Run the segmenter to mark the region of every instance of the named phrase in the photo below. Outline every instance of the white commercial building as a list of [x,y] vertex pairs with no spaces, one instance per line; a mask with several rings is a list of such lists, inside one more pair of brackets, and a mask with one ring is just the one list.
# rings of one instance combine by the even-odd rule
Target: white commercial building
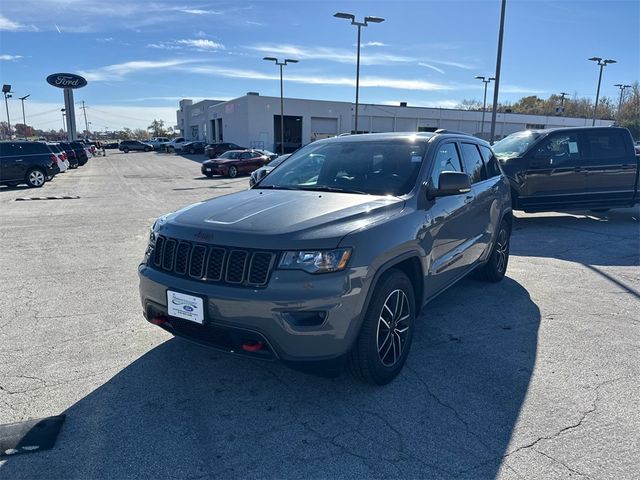
[[[201,140],[209,143],[229,142],[248,147],[280,151],[280,97],[264,97],[250,91],[247,95],[228,101],[205,100],[195,103],[188,99],[180,100],[180,108],[177,112],[178,129],[187,140]],[[483,130],[482,125],[482,112],[454,109],[385,105],[360,104],[358,126],[361,133],[404,131],[433,131],[440,128],[464,132],[485,138],[489,137],[491,113],[486,111]],[[354,131],[354,104],[349,102],[326,101],[284,98],[284,133],[285,151],[291,151],[315,140]],[[591,125],[592,119],[506,113],[497,113],[496,135],[499,139],[518,130]],[[598,120],[595,125],[604,126],[612,125],[613,121]]]

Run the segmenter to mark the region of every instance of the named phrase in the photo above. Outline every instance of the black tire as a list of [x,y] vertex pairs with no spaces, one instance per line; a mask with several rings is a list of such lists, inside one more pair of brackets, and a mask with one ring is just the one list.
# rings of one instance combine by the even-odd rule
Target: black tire
[[209,178],[212,178],[213,177],[213,173],[208,172],[204,174],[206,175],[205,176]]
[[144,152],[150,152],[151,150],[151,148],[149,147],[145,147],[144,150]]
[[381,277],[371,297],[358,338],[349,358],[350,369],[354,376],[368,383],[383,385],[393,380],[401,372],[411,347],[416,315],[415,299],[413,285],[404,272],[393,268]]
[[25,177],[25,182],[29,187],[34,188],[39,188],[43,186],[46,182],[46,175],[44,171],[38,168],[33,168],[28,171]]
[[500,226],[488,261],[477,270],[477,278],[484,281],[491,282],[498,282],[502,280],[506,273],[509,258],[510,240],[510,227],[508,222],[503,220]]
[[237,169],[235,166],[230,166],[228,170],[228,175],[230,178],[234,178],[237,177],[238,174]]
[[123,151],[125,154],[129,152],[129,148],[125,147],[124,149],[123,147]]

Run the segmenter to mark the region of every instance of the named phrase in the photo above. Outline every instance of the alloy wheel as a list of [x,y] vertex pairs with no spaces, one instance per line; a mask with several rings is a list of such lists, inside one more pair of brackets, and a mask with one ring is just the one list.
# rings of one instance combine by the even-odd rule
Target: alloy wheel
[[403,352],[408,335],[409,330],[410,308],[408,298],[403,290],[396,289],[387,296],[380,313],[377,328],[376,339],[379,358],[385,367],[391,367],[395,365],[401,357]]
[[498,238],[496,244],[496,267],[499,272],[503,272],[505,268],[507,262],[509,246],[509,241],[506,228],[502,227],[498,235]]
[[45,178],[44,174],[40,171],[39,170],[35,170],[29,173],[29,180],[30,184],[36,187],[38,187],[42,186],[45,182]]

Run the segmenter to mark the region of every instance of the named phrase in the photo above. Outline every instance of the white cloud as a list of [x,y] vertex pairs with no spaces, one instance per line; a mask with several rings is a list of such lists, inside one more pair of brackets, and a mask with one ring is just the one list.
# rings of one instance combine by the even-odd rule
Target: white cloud
[[38,28],[33,25],[26,25],[13,21],[2,15],[0,15],[0,31],[38,31]]
[[[362,42],[361,47],[385,47],[390,45],[377,41],[368,41],[370,42],[363,43]],[[356,46],[358,46],[354,44],[354,48]]]
[[418,65],[421,66],[431,69],[442,74],[446,73],[445,72],[444,70],[438,67],[432,65],[425,62],[419,62]]
[[[429,91],[448,90],[453,88],[447,85],[417,79],[395,78],[368,76],[360,77],[360,87],[372,87],[411,90]],[[272,74],[267,74],[260,71],[204,66],[189,66],[178,68],[193,73],[232,78],[243,78],[255,80],[278,80],[280,75]],[[286,81],[310,85],[356,86],[354,77],[345,77],[314,75],[286,74]]]
[[499,89],[499,93],[524,94],[541,94],[548,93],[544,90],[538,89],[520,86],[515,85],[503,84],[505,85],[500,85]]
[[0,61],[14,61],[25,57],[22,56],[20,55],[13,55],[5,54],[1,54],[0,57]]
[[186,45],[184,46],[195,48],[199,50],[223,50],[226,48],[221,44],[207,39],[203,39],[188,39],[178,40],[176,43],[180,45]]
[[224,12],[213,10],[207,10],[192,8],[179,8],[178,11],[185,13],[196,15],[223,15]]
[[91,70],[80,71],[80,74],[85,77],[88,81],[106,81],[121,80],[126,76],[132,73],[157,70],[165,70],[169,69],[192,62],[194,60],[174,59],[161,61],[149,61],[145,60],[139,61],[131,61],[118,64],[110,65]]

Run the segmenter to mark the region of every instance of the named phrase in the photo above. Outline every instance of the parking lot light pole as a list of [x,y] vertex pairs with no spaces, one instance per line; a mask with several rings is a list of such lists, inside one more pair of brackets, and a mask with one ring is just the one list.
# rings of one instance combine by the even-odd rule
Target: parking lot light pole
[[27,130],[26,119],[25,113],[24,102],[30,95],[30,94],[27,95],[23,97],[19,97],[20,102],[21,100],[23,117],[24,132],[24,136],[25,140],[27,139],[27,135],[26,134]]
[[280,111],[281,133],[281,154],[285,154],[284,145],[284,122],[283,107],[284,103],[283,98],[283,66],[292,63],[298,63],[298,60],[290,59],[286,59],[281,62],[275,57],[264,57],[263,60],[275,62],[275,64],[279,66],[280,72]]
[[2,91],[4,96],[7,118],[7,127],[8,139],[11,139],[11,133],[10,118],[8,106],[8,98],[11,98],[11,85],[5,84],[4,84],[2,88]]
[[65,108],[61,108],[63,124],[63,133],[65,130],[66,123],[65,120],[65,113],[66,109]]
[[624,90],[627,88],[631,88],[632,86],[633,85],[621,84],[615,84],[614,86],[618,87],[620,90],[620,95],[618,108],[618,112],[617,114],[619,118],[619,116],[621,111],[622,101],[623,103]]
[[481,137],[484,132],[485,116],[486,108],[487,88],[489,83],[495,79],[496,78],[492,77],[487,78],[483,76],[476,76],[475,79],[477,79],[481,80],[484,84],[484,94],[482,114],[481,135]]
[[603,72],[603,68],[608,64],[617,63],[616,60],[608,59],[603,60],[602,58],[598,57],[592,57],[587,60],[596,62],[599,67],[600,67],[598,80],[596,97],[595,102],[593,116],[592,126],[595,126],[598,105],[600,89],[602,76]]
[[334,14],[334,17],[350,20],[352,25],[357,26],[357,47],[356,70],[356,88],[355,111],[354,130],[357,135],[358,131],[358,120],[359,98],[359,79],[360,61],[361,39],[361,28],[368,26],[369,23],[380,23],[384,21],[384,18],[370,16],[364,17],[364,21],[360,22],[356,21],[354,14],[338,12]]
[[[504,25],[506,9],[506,0],[502,0],[498,44],[496,66],[494,92],[492,109],[491,132],[489,142],[493,143],[495,136],[496,123],[497,109],[499,90],[501,67],[502,50],[504,33]],[[504,117],[506,120],[506,115]]]

